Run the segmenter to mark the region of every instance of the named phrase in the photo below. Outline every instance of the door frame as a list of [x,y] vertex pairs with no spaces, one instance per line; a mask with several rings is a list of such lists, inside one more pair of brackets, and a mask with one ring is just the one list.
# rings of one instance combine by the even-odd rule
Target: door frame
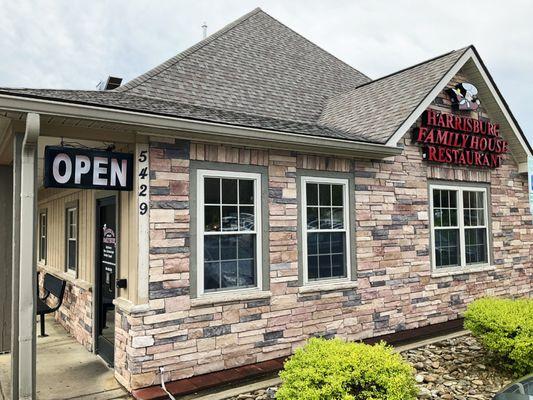
[[[115,199],[116,225],[116,230],[115,231],[117,243],[116,250],[116,261],[115,274],[117,278],[119,276],[120,254],[119,248],[120,246],[120,211],[119,207],[120,203],[120,193],[117,191],[103,191],[99,190],[95,192],[93,207],[95,224],[93,231],[93,239],[95,244],[94,253],[94,266],[93,299],[92,303],[93,315],[93,353],[98,355],[98,334],[100,319],[99,303],[101,274],[100,267],[100,249],[99,232],[100,218],[98,210],[99,203],[108,199],[113,198]],[[109,367],[113,367],[113,365],[108,365]],[[102,358],[104,362],[106,361]]]

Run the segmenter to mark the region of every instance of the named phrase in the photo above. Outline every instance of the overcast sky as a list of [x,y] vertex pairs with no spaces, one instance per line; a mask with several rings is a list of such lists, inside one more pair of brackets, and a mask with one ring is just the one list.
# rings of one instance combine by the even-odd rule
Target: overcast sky
[[533,137],[533,101],[529,96],[533,83],[533,3],[527,0],[451,0],[441,1],[419,0],[358,1],[304,0],[259,1],[245,0],[104,1],[58,0],[52,1],[0,0],[0,87],[93,89],[101,79],[111,74],[129,80],[194,44],[202,38],[202,23],[206,22],[210,34],[258,6],[301,34],[372,78],[376,78],[443,53],[471,44],[475,45],[530,141]]

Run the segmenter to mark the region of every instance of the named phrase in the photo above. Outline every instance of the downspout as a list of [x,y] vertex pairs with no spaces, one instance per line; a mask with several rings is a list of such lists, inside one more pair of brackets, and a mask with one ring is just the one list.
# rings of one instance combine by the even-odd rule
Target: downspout
[[22,145],[21,164],[21,192],[20,215],[20,270],[19,295],[19,399],[36,399],[36,348],[35,325],[36,279],[35,236],[35,226],[36,220],[35,216],[36,200],[35,195],[36,187],[35,183],[37,146],[40,129],[40,118],[38,114],[28,112],[26,120],[26,129]]

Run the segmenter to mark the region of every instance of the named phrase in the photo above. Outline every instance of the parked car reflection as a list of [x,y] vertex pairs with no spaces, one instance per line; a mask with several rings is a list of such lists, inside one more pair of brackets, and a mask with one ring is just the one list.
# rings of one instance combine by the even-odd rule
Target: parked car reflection
[[240,212],[240,219],[237,213],[232,213],[229,215],[223,216],[222,221],[222,231],[239,231],[239,223],[240,225],[240,231],[253,231],[255,226],[254,221],[254,214]]
[[507,386],[494,397],[493,400],[533,400],[533,374],[530,374]]

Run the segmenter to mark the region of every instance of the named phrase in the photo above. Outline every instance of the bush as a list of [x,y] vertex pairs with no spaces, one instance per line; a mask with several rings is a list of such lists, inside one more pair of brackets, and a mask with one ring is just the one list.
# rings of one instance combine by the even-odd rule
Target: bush
[[414,380],[412,367],[389,347],[382,343],[371,346],[360,343],[345,342],[339,339],[328,340],[312,338],[303,348],[297,350],[295,354],[285,363],[284,370],[280,372],[282,384],[276,395],[276,399],[281,400],[410,400],[416,398],[417,390]]
[[484,298],[475,301],[468,306],[465,315],[465,326],[498,361],[500,365],[519,375],[523,375],[533,372],[533,299],[522,299],[516,300],[489,298]]

